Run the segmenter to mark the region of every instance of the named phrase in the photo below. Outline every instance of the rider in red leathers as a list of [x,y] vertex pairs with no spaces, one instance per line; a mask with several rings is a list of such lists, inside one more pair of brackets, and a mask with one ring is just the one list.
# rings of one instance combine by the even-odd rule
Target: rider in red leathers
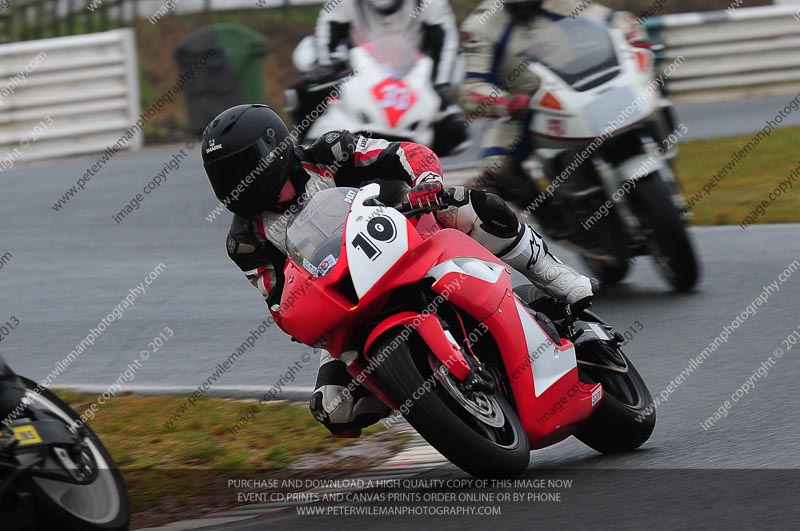
[[[270,308],[279,307],[286,253],[286,228],[297,209],[318,191],[335,187],[360,187],[371,181],[400,184],[407,192],[407,198],[413,204],[435,201],[444,196],[443,171],[437,156],[428,147],[408,142],[390,142],[344,131],[330,131],[308,147],[296,146],[281,118],[266,105],[241,105],[227,110],[214,119],[205,131],[202,147],[203,164],[216,196],[235,215],[227,239],[227,252],[252,284],[260,290]],[[578,307],[588,305],[592,296],[592,285],[589,279],[551,254],[542,238],[533,228],[521,224],[506,203],[496,195],[459,186],[448,189],[448,209],[437,214],[439,224],[463,231],[550,294]],[[361,429],[388,414],[387,407],[360,385],[351,394],[343,391],[353,382],[344,363],[322,350],[317,381],[310,403],[312,414],[336,436],[358,436]]]

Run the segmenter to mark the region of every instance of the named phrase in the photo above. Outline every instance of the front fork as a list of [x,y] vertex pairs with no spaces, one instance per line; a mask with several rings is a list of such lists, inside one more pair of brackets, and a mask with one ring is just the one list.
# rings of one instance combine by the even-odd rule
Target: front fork
[[[389,317],[380,323],[372,330],[365,343],[364,352],[370,352],[372,346],[377,339],[392,330],[396,330],[398,340],[407,340],[413,332],[418,334],[441,364],[459,381],[464,383],[466,389],[493,389],[493,383],[484,367],[475,360],[465,355],[462,349],[449,330],[445,330],[437,314],[424,314],[407,311]],[[375,377],[369,367],[381,363],[387,353],[379,352],[365,361],[361,358],[357,358],[348,364],[348,372],[380,399],[392,407],[396,406]]]
[[645,245],[648,239],[644,228],[630,205],[627,193],[619,193],[625,187],[634,188],[637,180],[648,178],[654,175],[663,180],[672,193],[672,198],[676,208],[683,214],[684,220],[688,220],[686,213],[686,204],[673,169],[672,163],[677,153],[677,145],[671,145],[667,151],[660,150],[658,143],[651,136],[643,134],[639,137],[642,144],[643,154],[634,156],[615,166],[600,157],[592,158],[594,168],[603,188],[606,198],[611,201],[628,231],[634,246]]

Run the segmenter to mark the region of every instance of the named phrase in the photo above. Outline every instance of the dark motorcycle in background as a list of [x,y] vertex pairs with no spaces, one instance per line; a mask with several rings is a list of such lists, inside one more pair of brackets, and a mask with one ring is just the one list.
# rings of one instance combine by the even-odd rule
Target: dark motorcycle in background
[[0,529],[7,531],[35,530],[40,531],[127,531],[130,524],[130,503],[120,471],[96,434],[80,420],[79,415],[55,394],[32,381],[13,374],[0,357],[0,400],[7,410],[10,403],[16,404],[0,422]]

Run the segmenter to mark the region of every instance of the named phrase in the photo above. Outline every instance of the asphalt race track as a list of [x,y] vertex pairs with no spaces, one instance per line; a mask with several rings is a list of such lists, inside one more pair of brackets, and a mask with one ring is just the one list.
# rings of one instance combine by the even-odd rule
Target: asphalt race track
[[[205,219],[216,205],[200,165],[197,147],[140,206],[118,224],[111,219],[170,161],[180,146],[170,146],[119,155],[57,213],[51,207],[97,157],[22,165],[0,175],[3,199],[0,203],[0,256],[7,256],[0,270],[1,324],[13,318],[20,323],[0,342],[0,350],[15,370],[38,381],[46,376],[161,263],[163,271],[82,354],[52,381],[56,385],[93,384],[105,389],[138,358],[140,366],[127,387],[160,385],[197,387],[268,317],[262,300],[226,256],[224,244],[229,215],[210,222]],[[571,468],[676,469],[797,468],[796,378],[800,345],[789,349],[784,341],[800,326],[800,261],[793,275],[780,276],[800,255],[797,225],[703,228],[691,231],[703,262],[704,278],[696,293],[672,295],[646,259],[641,259],[626,284],[609,290],[596,302],[595,310],[623,331],[635,330],[626,349],[656,396],[664,390],[668,400],[659,406],[656,432],[644,450],[630,455],[601,458],[575,440],[533,454],[531,470]],[[268,389],[296,362],[304,366],[291,386],[313,386],[316,363],[308,348],[294,344],[272,327],[226,372],[215,380],[214,386],[248,385]],[[667,394],[669,383],[738,316],[738,326],[710,357]],[[770,502],[764,493],[780,491],[785,478],[769,475],[735,482],[720,478],[717,486],[754,484],[762,504]],[[700,426],[749,379],[753,386],[707,431]],[[299,519],[269,515],[270,529],[318,527],[325,519]],[[500,524],[509,529],[536,525],[536,517],[520,508]],[[647,505],[638,505],[631,515],[619,508],[620,529],[645,529],[637,515]],[[751,128],[757,130],[783,99],[779,98],[752,112]],[[175,334],[145,361],[140,354],[168,326]],[[673,472],[665,476],[662,495],[678,493],[681,482],[692,482]],[[335,521],[349,529],[372,529],[376,520],[350,518]],[[750,306],[769,283],[780,283],[761,306]],[[250,521],[217,529],[264,529],[264,522]],[[718,134],[727,130],[732,115],[717,116]],[[754,372],[772,357],[768,373],[753,380]],[[477,520],[458,526],[462,529],[499,523]],[[625,499],[604,499],[606,510]],[[415,524],[415,519],[397,520],[398,528]],[[714,502],[691,508],[697,516]],[[608,479],[635,485],[636,478]],[[446,530],[458,521],[439,519]],[[592,514],[574,513],[584,520],[590,525]],[[698,493],[709,486],[697,482],[693,487]],[[690,525],[676,516],[677,529]],[[438,474],[461,474],[449,467]],[[571,260],[571,254],[559,249],[562,259]],[[737,512],[729,513],[735,528]],[[779,508],[788,515],[789,504]]]
[[[525,490],[518,488],[448,489],[445,495],[476,499],[487,496],[532,495],[531,501],[509,502],[454,502],[424,505],[439,513],[434,515],[311,515],[297,513],[315,507],[337,507],[330,503],[285,510],[247,520],[200,528],[206,531],[279,531],[312,530],[334,526],[351,531],[430,529],[453,531],[512,530],[539,529],[548,531],[584,527],[601,531],[682,530],[717,530],[758,528],[773,531],[796,528],[796,519],[800,512],[794,502],[795,491],[786,488],[797,484],[797,473],[784,471],[757,471],[679,470],[633,471],[614,469],[577,471],[551,470],[532,467],[517,483],[532,485],[539,481],[572,482],[570,487],[548,493],[560,497],[546,501],[536,497],[536,489]],[[447,475],[447,470],[440,469],[410,481],[417,483],[437,481],[459,483],[467,477],[458,473]],[[352,503],[338,505],[348,507],[349,512],[403,507],[399,503]],[[457,515],[442,513],[444,506],[453,511],[466,511],[470,508],[500,511],[494,514]],[[601,457],[573,461],[573,465],[583,468],[593,460],[616,466],[615,460]],[[442,498],[432,487],[399,493]],[[366,490],[361,496],[392,495],[395,491]],[[171,529],[193,529],[189,527],[172,527]]]
[[[166,326],[175,335],[138,369],[131,385],[199,385],[214,371],[216,364],[236,349],[267,316],[263,301],[226,256],[224,245],[229,215],[224,213],[212,222],[205,220],[216,204],[201,169],[199,153],[195,147],[159,188],[144,197],[140,207],[116,224],[113,217],[159,172],[182,146],[174,145],[118,155],[57,213],[51,207],[85,170],[97,160],[96,155],[24,165],[0,174],[3,197],[0,207],[0,256],[11,253],[0,270],[0,288],[5,300],[0,324],[14,316],[21,322],[0,344],[0,349],[18,371],[38,380],[47,376],[104,318],[162,262],[166,268],[122,316],[105,329],[92,346],[54,380],[54,385],[111,383]],[[598,309],[620,327],[628,327],[636,317],[645,325],[641,337],[652,337],[655,352],[667,346],[688,356],[714,328],[729,317],[720,312],[755,296],[767,279],[772,279],[796,257],[794,227],[774,227],[694,229],[706,273],[699,293],[684,298],[671,295],[645,259],[641,260],[627,284],[598,303]],[[214,382],[215,386],[246,385],[271,386],[308,348],[289,342],[278,330],[269,330],[227,373]],[[752,331],[747,336],[784,338],[795,324],[786,309],[792,298],[781,293],[762,326],[774,326],[775,337]],[[702,121],[718,124],[717,135],[730,130],[728,104],[720,104],[720,114],[706,110]],[[739,106],[769,117],[781,98],[748,102]],[[291,385],[312,386],[315,374],[312,360]],[[680,114],[690,131],[697,128],[689,120],[699,118],[694,108]],[[680,323],[670,335],[664,334],[671,315]],[[645,341],[637,337],[631,348],[643,348]],[[759,122],[750,120],[751,128],[760,128]],[[744,264],[752,258],[758,267]]]

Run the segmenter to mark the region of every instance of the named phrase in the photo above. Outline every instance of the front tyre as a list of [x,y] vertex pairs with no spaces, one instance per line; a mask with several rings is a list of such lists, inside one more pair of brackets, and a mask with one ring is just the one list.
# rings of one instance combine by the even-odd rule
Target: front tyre
[[[423,342],[414,336],[407,341],[397,341],[399,335],[395,329],[386,333],[376,341],[371,350],[372,359],[382,358],[376,369],[377,376],[408,421],[423,438],[459,468],[477,477],[488,478],[517,477],[528,468],[530,450],[528,440],[516,412],[500,393],[489,394],[485,392],[469,393],[463,392],[455,378],[440,365]],[[412,345],[417,355],[412,357]]]
[[696,284],[699,278],[699,264],[685,224],[680,211],[675,205],[669,190],[659,174],[653,174],[636,182],[636,187],[629,192],[631,206],[644,227],[650,234],[655,251],[656,262],[661,272],[676,291],[683,292],[691,290]]
[[[98,475],[94,482],[88,485],[77,485],[45,478],[32,477],[25,483],[35,501],[37,516],[37,531],[128,531],[130,522],[130,505],[125,486],[119,469],[98,437],[88,426],[84,426],[87,432],[86,443],[98,468]],[[38,387],[33,381],[21,377],[26,389],[25,402],[38,411],[71,425],[80,421],[80,417],[64,402],[49,390]]]
[[597,409],[575,435],[579,440],[596,451],[604,453],[618,453],[631,451],[643,445],[649,438],[654,430],[656,419],[655,406],[650,392],[641,376],[623,352],[605,343],[592,343],[583,348],[592,349],[592,354],[587,355],[580,353],[579,371],[580,381],[587,383],[602,383],[604,396]]

